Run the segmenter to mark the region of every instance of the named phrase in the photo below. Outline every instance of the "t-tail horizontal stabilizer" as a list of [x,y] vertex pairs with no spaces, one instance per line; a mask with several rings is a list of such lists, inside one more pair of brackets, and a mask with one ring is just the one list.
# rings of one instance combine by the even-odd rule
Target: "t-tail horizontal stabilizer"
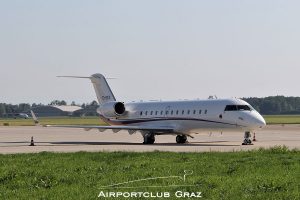
[[89,77],[79,76],[59,76],[57,77],[75,78],[79,78],[90,79],[94,87],[95,92],[100,106],[104,104],[109,102],[116,101],[116,99],[110,88],[109,84],[107,82],[105,77],[101,74],[94,74]]

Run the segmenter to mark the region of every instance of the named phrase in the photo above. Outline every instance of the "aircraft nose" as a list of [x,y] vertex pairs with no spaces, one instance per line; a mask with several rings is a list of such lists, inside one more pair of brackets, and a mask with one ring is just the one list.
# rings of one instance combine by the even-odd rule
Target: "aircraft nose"
[[258,115],[257,118],[257,123],[259,126],[259,128],[262,128],[266,126],[266,122],[264,118],[260,115]]

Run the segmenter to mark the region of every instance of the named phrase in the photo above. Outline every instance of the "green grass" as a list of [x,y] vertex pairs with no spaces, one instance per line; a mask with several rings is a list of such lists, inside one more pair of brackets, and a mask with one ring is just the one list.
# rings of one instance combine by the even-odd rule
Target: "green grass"
[[[79,117],[47,117],[43,118],[39,118],[40,123],[46,125],[44,124],[53,125],[99,125],[104,125],[105,123],[100,120],[99,117],[87,117],[83,118]],[[6,123],[10,124],[8,125],[11,126],[32,126],[34,125],[34,121],[31,119],[0,119],[0,126],[2,126]]]
[[[96,199],[100,191],[117,191],[170,192],[172,196],[177,191],[198,191],[202,192],[203,199],[300,199],[300,152],[295,150],[291,151],[284,147],[278,147],[268,150],[260,150],[245,152],[222,153],[218,152],[204,153],[180,153],[162,152],[140,153],[120,152],[110,153],[106,152],[90,153],[85,152],[73,153],[52,153],[0,155],[0,199]],[[115,188],[101,189],[101,186],[143,178],[167,176],[182,176],[184,170],[193,170],[193,175],[187,176],[186,183],[177,179],[153,180],[125,185],[129,186],[140,187],[135,189],[119,189]],[[194,187],[170,187],[146,188],[141,186],[149,185],[154,186],[179,185],[198,185]]]
[[264,117],[268,125],[269,124],[300,124],[300,115],[265,115]]

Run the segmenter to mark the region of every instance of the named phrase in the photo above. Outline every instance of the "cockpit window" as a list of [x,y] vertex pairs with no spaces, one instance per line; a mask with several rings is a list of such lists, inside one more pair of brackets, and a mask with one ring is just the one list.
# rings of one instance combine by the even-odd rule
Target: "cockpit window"
[[247,105],[227,105],[225,109],[225,111],[250,111],[252,110],[251,107],[250,107]]
[[251,110],[249,106],[247,105],[239,105],[237,106],[239,111],[244,111],[242,110],[249,111]]
[[237,111],[237,106],[235,105],[227,105],[225,109],[225,111]]

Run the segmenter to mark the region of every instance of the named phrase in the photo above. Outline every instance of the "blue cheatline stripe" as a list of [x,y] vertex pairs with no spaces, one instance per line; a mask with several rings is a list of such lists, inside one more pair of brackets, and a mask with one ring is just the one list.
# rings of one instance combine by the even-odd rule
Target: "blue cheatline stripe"
[[118,120],[108,119],[103,116],[106,120],[113,122],[122,123],[120,124],[126,125],[130,124],[146,122],[157,121],[177,121],[181,120],[188,121],[197,121],[213,123],[228,125],[237,126],[246,127],[241,125],[235,124],[222,122],[210,120],[199,119],[193,118],[146,118],[128,119],[120,119]]

